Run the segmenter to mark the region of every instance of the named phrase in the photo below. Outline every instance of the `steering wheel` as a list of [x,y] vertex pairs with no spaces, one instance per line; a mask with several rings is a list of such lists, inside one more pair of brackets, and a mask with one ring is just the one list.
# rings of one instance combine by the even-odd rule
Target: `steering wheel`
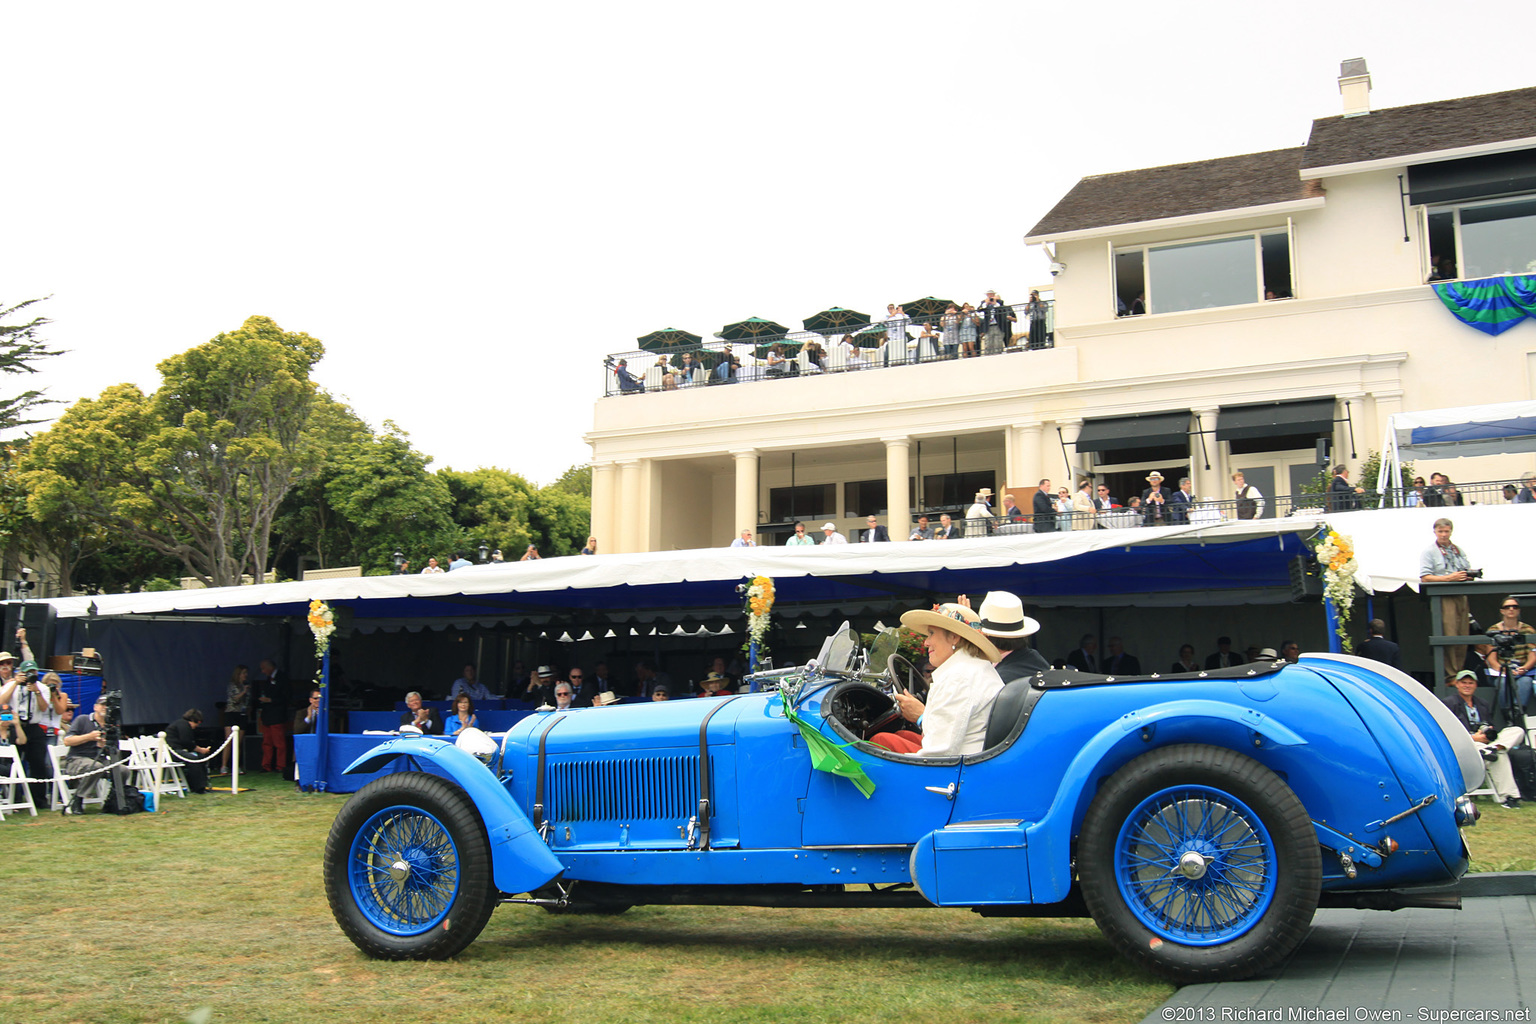
[[[888,662],[885,676],[892,690],[898,694],[911,695],[910,680],[916,670],[908,660],[897,654],[892,654]],[[873,719],[868,727],[865,738],[900,727],[906,721],[899,704],[893,697],[891,708]]]

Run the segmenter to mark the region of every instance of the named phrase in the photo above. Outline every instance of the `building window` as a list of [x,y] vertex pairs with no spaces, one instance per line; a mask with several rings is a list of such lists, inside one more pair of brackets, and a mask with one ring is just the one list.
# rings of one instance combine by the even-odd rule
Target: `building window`
[[836,516],[836,485],[831,483],[790,487],[771,488],[769,494],[769,517],[771,522],[784,523],[799,519],[822,518]]
[[1293,297],[1289,231],[1283,228],[1174,244],[1126,248],[1115,251],[1116,315],[1123,316],[1220,307]]
[[[844,484],[844,515],[852,519],[872,515],[888,515],[887,502],[887,482],[883,479],[849,482]],[[910,508],[914,501],[915,481],[909,476],[907,503]]]
[[1536,197],[1431,208],[1427,215],[1427,238],[1432,279],[1469,279],[1536,272]]
[[973,472],[927,475],[923,479],[923,490],[921,511],[972,505],[976,492],[985,489],[996,489],[996,475],[993,470]]

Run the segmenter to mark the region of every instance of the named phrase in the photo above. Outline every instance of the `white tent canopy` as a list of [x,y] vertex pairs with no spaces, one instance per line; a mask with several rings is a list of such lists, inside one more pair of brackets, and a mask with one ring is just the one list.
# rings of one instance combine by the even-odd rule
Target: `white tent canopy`
[[1449,458],[1536,452],[1536,400],[1392,414],[1389,418],[1377,488],[1383,494],[1400,479],[1400,465],[1403,460]]

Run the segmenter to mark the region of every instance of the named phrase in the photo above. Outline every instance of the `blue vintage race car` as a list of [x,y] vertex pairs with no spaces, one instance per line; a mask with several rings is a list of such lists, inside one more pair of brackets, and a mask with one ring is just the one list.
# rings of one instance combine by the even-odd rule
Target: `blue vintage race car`
[[325,888],[338,924],[360,949],[380,958],[446,958],[473,942],[498,903],[523,903],[558,912],[618,913],[640,903],[818,907],[969,907],[986,916],[1092,916],[1113,945],[1132,959],[1178,982],[1239,978],[1272,969],[1303,939],[1316,907],[1458,906],[1457,897],[1413,890],[1454,882],[1469,859],[1459,828],[1477,818],[1467,791],[1480,783],[1485,767],[1465,731],[1427,689],[1379,663],[1341,655],[1307,655],[1296,665],[1263,663],[1179,676],[1121,678],[1055,671],[1009,683],[996,701],[981,754],[920,760],[863,741],[892,719],[890,689],[913,678],[884,637],[867,651],[845,626],[806,667],[752,677],[760,693],[537,714],[522,720],[498,746],[482,733],[455,744],[432,738],[392,738],[347,769],[373,772],[402,755],[421,770],[384,775],[353,795],[336,819],[325,848]]

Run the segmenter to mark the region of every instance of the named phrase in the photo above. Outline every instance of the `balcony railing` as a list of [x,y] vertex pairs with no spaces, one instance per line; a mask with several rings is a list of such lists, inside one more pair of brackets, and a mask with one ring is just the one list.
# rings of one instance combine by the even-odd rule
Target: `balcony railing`
[[[999,355],[1054,347],[1054,302],[1047,301],[1039,329],[1033,331],[1024,303],[1010,306],[1016,320],[1006,325],[1009,336],[1000,343],[988,340],[984,326],[978,326],[974,333],[952,327],[945,331],[943,314],[908,318],[829,332],[799,331],[735,341],[714,340],[695,346],[657,352],[638,349],[610,354],[604,361],[604,396],[635,395],[728,384],[795,379],[799,377]],[[771,361],[770,352],[776,344],[782,348],[783,362]]]

